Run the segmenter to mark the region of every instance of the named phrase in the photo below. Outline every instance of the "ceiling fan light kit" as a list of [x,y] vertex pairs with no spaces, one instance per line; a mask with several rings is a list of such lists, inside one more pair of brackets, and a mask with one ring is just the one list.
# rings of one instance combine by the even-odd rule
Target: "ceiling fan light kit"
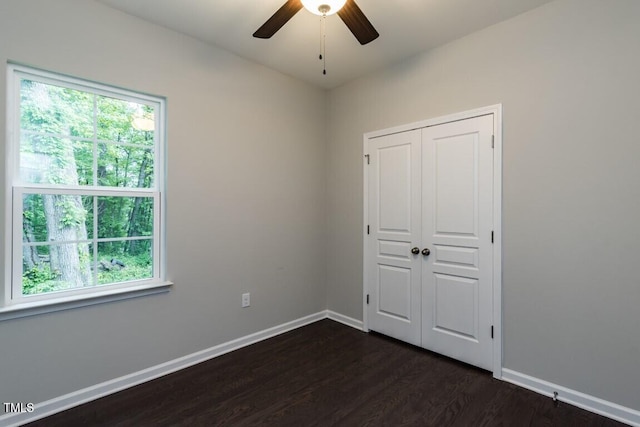
[[301,0],[303,7],[312,13],[321,16],[327,16],[332,15],[338,12],[345,4],[347,0]]

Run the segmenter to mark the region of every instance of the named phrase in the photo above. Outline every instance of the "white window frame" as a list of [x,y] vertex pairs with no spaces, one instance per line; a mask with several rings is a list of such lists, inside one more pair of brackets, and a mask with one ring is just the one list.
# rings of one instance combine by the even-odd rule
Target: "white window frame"
[[[168,291],[172,283],[165,279],[165,181],[165,125],[166,103],[163,98],[15,64],[9,64],[7,68],[7,104],[5,176],[5,231],[4,288],[0,294],[0,321],[20,317],[61,310]],[[154,132],[154,172],[152,188],[123,188],[98,186],[95,169],[93,185],[82,186],[30,184],[21,182],[19,175],[20,147],[20,82],[24,78],[50,84],[153,106],[156,124]],[[151,278],[26,296],[22,295],[22,238],[23,194],[63,194],[89,196],[148,197],[153,199],[153,269]],[[97,244],[99,240],[95,232],[93,237],[85,242]],[[94,132],[93,139],[94,147],[100,142]],[[97,153],[94,148],[94,162]]]

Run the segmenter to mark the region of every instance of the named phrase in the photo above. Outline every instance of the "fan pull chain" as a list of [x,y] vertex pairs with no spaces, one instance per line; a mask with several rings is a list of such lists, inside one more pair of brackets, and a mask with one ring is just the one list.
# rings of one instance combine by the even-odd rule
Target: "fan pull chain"
[[320,36],[319,41],[320,39],[319,54],[319,60],[322,60],[323,58],[323,38],[324,30],[323,25],[324,23],[322,18],[321,16],[320,25]]
[[321,18],[320,33],[320,52],[319,59],[323,61],[323,75],[326,75],[326,14],[323,14]]

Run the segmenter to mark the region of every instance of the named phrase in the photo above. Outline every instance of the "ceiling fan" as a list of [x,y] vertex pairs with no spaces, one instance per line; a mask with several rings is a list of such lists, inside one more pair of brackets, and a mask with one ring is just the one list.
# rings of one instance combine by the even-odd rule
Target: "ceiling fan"
[[270,38],[300,10],[304,7],[313,13],[321,16],[325,16],[337,13],[342,20],[360,43],[364,45],[378,38],[379,34],[354,0],[322,0],[318,1],[306,0],[287,0],[285,4],[276,11],[253,35],[253,37],[266,39]]

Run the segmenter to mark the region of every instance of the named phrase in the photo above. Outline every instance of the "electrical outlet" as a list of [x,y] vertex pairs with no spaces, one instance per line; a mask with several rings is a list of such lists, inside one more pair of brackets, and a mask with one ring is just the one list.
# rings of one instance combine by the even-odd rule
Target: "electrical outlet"
[[246,293],[242,294],[242,307],[249,307],[250,305],[250,293]]

